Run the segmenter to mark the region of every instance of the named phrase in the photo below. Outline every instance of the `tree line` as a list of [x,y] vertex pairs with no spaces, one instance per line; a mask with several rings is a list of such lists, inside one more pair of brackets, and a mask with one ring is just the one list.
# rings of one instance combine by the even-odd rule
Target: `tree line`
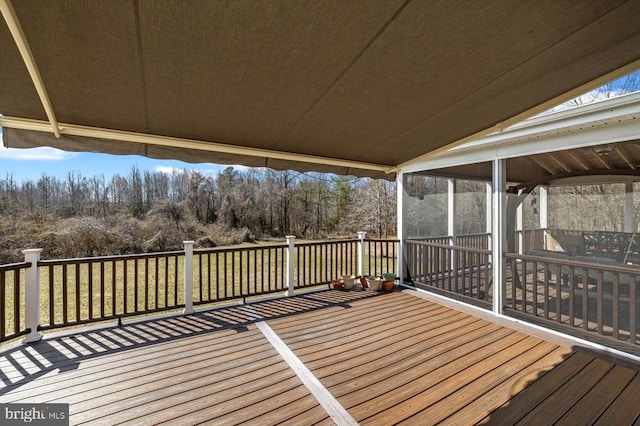
[[[227,244],[292,235],[308,239],[355,235],[356,231],[365,230],[371,237],[388,237],[395,234],[396,220],[396,200],[395,183],[384,180],[364,179],[343,176],[262,169],[239,169],[228,167],[216,175],[206,175],[198,171],[178,170],[168,173],[157,171],[145,171],[133,166],[127,173],[106,178],[103,174],[87,177],[76,171],[70,171],[62,178],[43,174],[36,180],[17,181],[10,173],[0,179],[0,235],[2,239],[0,254],[5,260],[18,258],[19,250],[35,245],[48,247],[62,257],[179,249],[184,239],[195,239],[200,246]],[[60,246],[69,246],[67,251],[54,247],[52,239]],[[78,234],[84,234],[83,241],[67,242],[79,238]],[[136,235],[139,242],[130,241]]]

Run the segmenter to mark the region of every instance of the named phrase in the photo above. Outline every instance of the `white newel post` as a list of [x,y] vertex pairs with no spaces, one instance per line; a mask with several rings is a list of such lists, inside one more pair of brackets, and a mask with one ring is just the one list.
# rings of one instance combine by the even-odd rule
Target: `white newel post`
[[39,262],[42,249],[29,249],[21,251],[25,256],[25,262],[31,262],[31,267],[26,270],[25,279],[25,327],[31,330],[22,341],[22,343],[29,343],[41,340],[43,336],[38,330],[40,323],[40,282],[38,262]]
[[185,253],[184,274],[184,293],[185,307],[183,311],[184,314],[190,314],[195,312],[193,306],[193,253],[194,241],[183,241]]
[[363,277],[364,275],[364,258],[365,254],[364,249],[364,239],[366,235],[366,232],[362,231],[357,232],[358,238],[358,268],[357,272],[358,276]]
[[294,296],[294,263],[295,249],[294,244],[295,236],[286,236],[286,240],[288,245],[287,250],[287,263],[286,276],[287,290],[285,293],[286,296]]
[[407,277],[405,271],[410,269],[404,267],[405,263],[404,248],[404,242],[407,236],[407,229],[406,222],[407,220],[406,213],[408,209],[406,205],[408,198],[405,192],[407,174],[398,171],[396,178],[397,192],[397,237],[399,241],[398,245],[397,262],[397,274],[399,282],[402,285]]
[[493,209],[492,242],[493,276],[493,310],[494,314],[501,315],[503,312],[503,306],[504,292],[503,287],[505,272],[504,258],[503,258],[506,229],[506,223],[505,219],[506,213],[506,161],[503,159],[497,159],[493,161],[492,169],[493,171],[492,184],[493,190],[492,211]]

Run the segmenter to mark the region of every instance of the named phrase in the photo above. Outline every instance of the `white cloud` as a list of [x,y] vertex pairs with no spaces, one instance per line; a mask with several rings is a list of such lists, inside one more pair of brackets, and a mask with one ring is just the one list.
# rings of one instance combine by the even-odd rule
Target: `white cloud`
[[71,153],[60,150],[54,148],[44,147],[24,149],[8,148],[4,146],[2,138],[2,132],[0,132],[0,157],[4,159],[19,160],[53,161],[59,161],[68,159],[78,155],[75,153]]
[[177,174],[181,174],[185,172],[187,170],[170,166],[157,165],[155,168],[156,173],[157,172],[162,173],[170,175]]

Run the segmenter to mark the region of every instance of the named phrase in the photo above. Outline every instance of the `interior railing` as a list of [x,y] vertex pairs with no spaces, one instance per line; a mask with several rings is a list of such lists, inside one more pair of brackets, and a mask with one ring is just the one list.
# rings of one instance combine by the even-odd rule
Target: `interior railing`
[[[405,241],[407,263],[410,277],[416,287],[421,288],[457,299],[465,300],[470,303],[488,308],[491,306],[492,295],[491,288],[492,282],[491,259],[491,251],[486,249],[470,247],[465,247],[441,243],[442,239],[437,239],[438,242],[409,240]],[[475,237],[471,239],[461,239],[457,241],[480,246],[484,244]]]
[[638,298],[638,286],[640,282],[640,270],[636,267],[617,264],[609,259],[570,255],[558,252],[545,252],[535,255],[507,254],[506,313],[589,339],[603,340],[609,344],[629,344],[636,352],[639,340],[638,329],[640,322],[640,302]]

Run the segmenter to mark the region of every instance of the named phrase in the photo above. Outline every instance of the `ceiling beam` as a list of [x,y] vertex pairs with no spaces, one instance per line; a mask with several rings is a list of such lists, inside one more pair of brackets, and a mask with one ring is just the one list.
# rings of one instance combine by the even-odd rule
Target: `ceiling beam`
[[579,159],[576,155],[569,151],[567,153],[575,162],[581,166],[583,170],[588,170],[590,169],[583,161]]
[[550,155],[551,160],[560,166],[565,172],[569,172],[572,170],[569,168],[562,162],[558,159],[558,154],[554,154],[556,155]]
[[614,149],[627,164],[630,168],[635,170],[636,168],[631,162],[628,154],[621,144],[616,144],[614,148]]
[[529,159],[535,163],[546,171],[552,175],[556,172],[552,169],[548,167],[538,159],[536,157],[530,156],[532,157],[524,157]]
[[49,121],[50,129],[58,139],[61,135],[55,114],[33,55],[19,21],[10,0],[0,0],[0,11],[5,20],[20,53],[27,68]]
[[[162,136],[77,125],[63,123],[59,123],[58,127],[61,135],[66,135],[106,139],[116,141],[142,144],[222,153],[291,161],[377,171],[385,173],[393,173],[393,166],[302,154],[232,145],[228,144]],[[51,132],[49,124],[45,121],[11,117],[0,117],[0,126],[10,128],[43,132]]]

